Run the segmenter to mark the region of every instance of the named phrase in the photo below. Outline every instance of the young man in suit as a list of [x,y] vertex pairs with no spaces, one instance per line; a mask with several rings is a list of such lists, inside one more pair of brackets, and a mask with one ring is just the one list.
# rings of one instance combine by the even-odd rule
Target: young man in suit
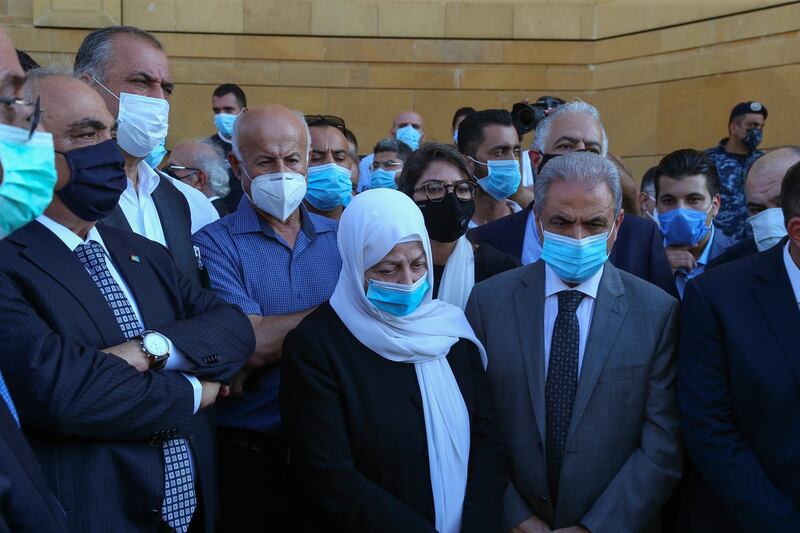
[[[564,154],[579,151],[586,151],[606,156],[608,152],[608,141],[598,110],[586,102],[574,101],[560,106],[537,125],[532,153],[532,163],[537,166],[537,172],[541,172],[548,162]],[[614,266],[657,285],[671,294],[675,294],[674,285],[658,228],[653,222],[626,213],[625,221],[619,229],[618,241],[610,256],[610,261]],[[523,210],[471,230],[468,237],[477,244],[484,242],[500,250],[517,256],[523,264],[530,264],[538,260],[541,254],[539,230],[536,226],[533,204]]]
[[757,531],[800,532],[800,341],[797,330],[800,320],[800,166],[799,162],[789,169],[782,183],[780,201],[788,236],[770,249],[718,267],[688,283],[682,307],[682,327],[679,352],[678,386],[681,423],[688,453],[698,473],[689,490],[689,523],[682,529],[686,531],[721,532]]
[[496,276],[475,286],[467,307],[467,315],[489,358],[488,372],[510,471],[510,483],[505,496],[505,525],[516,532],[658,531],[658,515],[681,474],[681,462],[674,384],[678,315],[677,301],[660,289],[613,266],[607,261],[625,214],[621,211],[622,191],[616,167],[604,157],[589,153],[570,153],[555,159],[545,166],[535,184],[535,222],[543,238],[541,261]]
[[115,207],[125,183],[124,158],[110,134],[115,121],[98,95],[81,80],[40,72],[26,82],[26,98],[40,98],[48,110],[43,125],[53,133],[58,179],[54,199],[43,215],[0,242],[0,342],[4,347],[0,368],[8,380],[23,426],[53,490],[66,511],[70,531],[153,530],[160,527],[185,532],[189,526],[211,533],[214,527],[216,501],[212,416],[207,407],[214,403],[222,383],[230,381],[256,347],[251,325],[243,313],[186,279],[163,246],[129,232],[95,224]]

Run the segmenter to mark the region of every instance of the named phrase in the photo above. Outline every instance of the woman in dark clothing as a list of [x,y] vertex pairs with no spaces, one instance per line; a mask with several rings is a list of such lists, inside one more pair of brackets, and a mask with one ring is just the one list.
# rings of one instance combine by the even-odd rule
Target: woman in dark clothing
[[474,200],[476,181],[470,172],[464,157],[452,146],[442,144],[430,143],[420,148],[407,159],[400,178],[400,190],[413,199],[422,212],[431,241],[434,277],[434,297],[456,305],[464,309],[473,285],[496,274],[521,266],[517,258],[485,244],[478,246],[471,243],[465,234],[475,209]]
[[506,479],[502,445],[492,421],[491,401],[485,372],[486,356],[459,307],[431,298],[430,246],[420,210],[401,192],[377,188],[355,196],[340,221],[338,240],[344,267],[330,303],[320,306],[287,335],[284,346],[280,400],[283,425],[291,452],[291,464],[300,494],[295,506],[300,531],[486,533],[499,532]]

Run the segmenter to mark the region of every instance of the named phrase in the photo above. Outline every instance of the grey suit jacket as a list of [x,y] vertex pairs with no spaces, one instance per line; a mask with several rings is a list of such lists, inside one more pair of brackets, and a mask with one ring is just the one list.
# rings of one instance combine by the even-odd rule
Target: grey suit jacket
[[511,482],[505,497],[505,525],[510,529],[534,514],[554,528],[582,525],[594,533],[611,532],[657,531],[657,516],[681,475],[681,456],[675,394],[675,352],[679,326],[677,301],[657,287],[606,263],[599,287],[578,384],[562,466],[557,504],[554,509],[548,491],[544,445],[546,441],[545,424],[544,310],[545,264],[540,261],[496,276],[475,286],[465,312],[488,353],[488,372],[499,423],[505,444]]

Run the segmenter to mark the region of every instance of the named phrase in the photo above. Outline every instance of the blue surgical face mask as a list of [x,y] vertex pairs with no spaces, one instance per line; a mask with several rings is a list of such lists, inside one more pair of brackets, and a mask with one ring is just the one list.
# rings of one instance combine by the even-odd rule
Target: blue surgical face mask
[[369,301],[379,309],[396,316],[406,316],[417,309],[430,289],[427,273],[414,283],[409,285],[381,281],[369,279],[366,296]]
[[697,244],[707,235],[711,228],[711,224],[707,225],[706,218],[711,207],[710,205],[708,210],[702,211],[693,209],[679,208],[663,213],[661,213],[655,210],[655,216],[661,229],[666,246],[693,246]]
[[484,178],[478,179],[478,183],[484,191],[498,201],[504,200],[514,194],[517,190],[521,181],[521,176],[519,164],[516,159],[508,160],[490,160],[485,164],[470,157],[471,160],[477,164],[488,167],[488,175]]
[[422,133],[416,129],[411,125],[407,125],[397,130],[395,136],[397,140],[404,143],[413,151],[418,150]]
[[29,138],[29,131],[21,128],[0,124],[0,163],[3,169],[2,183],[0,183],[0,238],[3,238],[43,213],[50,203],[57,178],[54,160],[55,156],[52,135],[44,132],[34,132],[33,136]]
[[608,259],[607,242],[612,232],[608,232],[580,239],[581,240],[545,231],[542,226],[543,242],[541,258],[556,274],[563,282],[574,283],[582,283],[592,277]]
[[382,188],[397,189],[398,187],[395,178],[396,172],[387,170],[382,168],[372,171],[370,178],[370,189]]
[[233,128],[234,123],[238,115],[223,113],[219,113],[214,116],[214,124],[220,136],[227,140],[232,138]]
[[336,164],[331,163],[308,168],[306,200],[315,208],[320,211],[330,211],[344,204],[346,199],[350,197],[352,193],[351,171]]
[[154,169],[163,161],[168,152],[165,147],[165,140],[162,140],[146,157],[145,155],[144,161],[148,166]]

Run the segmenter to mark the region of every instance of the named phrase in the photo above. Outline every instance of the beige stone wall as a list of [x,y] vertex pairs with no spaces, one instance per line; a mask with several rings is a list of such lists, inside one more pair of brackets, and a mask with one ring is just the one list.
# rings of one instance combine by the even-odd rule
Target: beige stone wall
[[508,108],[523,97],[554,93],[566,98],[578,96],[598,106],[605,119],[613,152],[623,154],[638,176],[662,155],[681,146],[708,147],[725,135],[729,109],[740,100],[761,99],[770,110],[764,145],[799,144],[797,92],[800,85],[800,4],[750,0],[516,0],[65,0],[0,0],[0,21],[6,24],[14,42],[41,62],[70,62],[87,29],[111,23],[134,24],[156,32],[167,48],[177,89],[172,101],[170,142],[211,133],[210,92],[220,83],[233,81],[243,86],[252,105],[276,101],[307,112],[341,115],[360,138],[363,153],[389,130],[392,115],[413,108],[424,115],[428,137],[448,142],[451,113],[460,106]]

